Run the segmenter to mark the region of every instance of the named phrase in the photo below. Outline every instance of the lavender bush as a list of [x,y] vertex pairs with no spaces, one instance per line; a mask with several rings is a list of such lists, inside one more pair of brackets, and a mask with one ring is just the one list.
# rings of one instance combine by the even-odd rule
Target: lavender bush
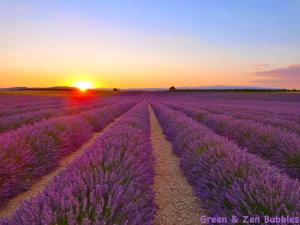
[[242,120],[226,115],[212,114],[204,110],[196,109],[192,107],[168,104],[173,108],[181,111],[211,128],[217,133],[233,140],[242,147],[246,148],[250,152],[258,155],[263,158],[267,159],[274,165],[282,169],[292,177],[300,179],[300,138],[296,134],[267,125],[263,125],[251,120]]
[[37,196],[23,203],[21,207],[17,209],[10,219],[3,219],[0,223],[4,225],[30,225],[41,224],[45,225],[56,224],[60,225],[67,224],[71,225],[80,224],[85,225],[89,224],[102,225],[106,224],[133,225],[151,225],[155,213],[154,198],[154,194],[152,190],[153,178],[154,174],[153,167],[153,157],[151,149],[149,121],[149,117],[147,107],[145,103],[141,103],[121,117],[117,123],[104,132],[89,149],[49,184],[46,189]]
[[170,101],[178,103],[193,104],[199,106],[208,106],[211,110],[220,107],[226,110],[242,110],[249,113],[257,115],[263,115],[269,117],[278,118],[294,122],[300,123],[300,98],[299,94],[295,93],[294,94],[290,93],[276,93],[278,94],[272,93],[245,93],[206,92],[179,92],[175,93],[167,92],[161,92],[151,96],[155,101],[166,102],[170,102]]
[[[58,166],[59,159],[77,149],[92,136],[93,130],[100,131],[106,125],[110,123],[117,117],[133,106],[134,102],[121,103],[97,109],[74,116],[68,116],[55,118],[37,123],[31,126],[24,127],[17,130],[6,133],[0,136],[0,206],[4,205],[8,199],[23,191],[28,189],[36,177],[46,174]],[[87,117],[87,113],[90,118],[95,117],[93,124]]]
[[14,115],[20,113],[31,112],[41,110],[47,108],[52,109],[62,107],[66,104],[67,100],[65,98],[61,97],[49,97],[27,96],[0,96],[0,117],[9,116]]
[[111,100],[109,101],[102,101],[98,103],[93,102],[95,103],[84,104],[77,106],[71,106],[65,105],[60,107],[50,108],[45,107],[45,109],[31,112],[20,113],[0,118],[0,132],[5,132],[21,127],[25,125],[29,125],[33,123],[53,117],[70,115],[86,111],[105,106],[115,103],[116,102]]
[[206,127],[192,119],[179,112],[157,103],[153,103],[154,110],[161,124],[168,139],[172,142],[174,151],[180,158],[180,165],[203,205],[211,216],[225,216],[230,217],[234,215],[241,217],[244,215],[260,216],[267,215],[283,215],[294,216],[299,215],[300,209],[300,186],[299,182],[288,177],[275,167],[270,166],[268,162],[238,147],[227,139],[219,136]]
[[300,123],[295,120],[290,120],[285,118],[281,118],[281,114],[269,113],[262,113],[262,112],[249,109],[238,108],[237,106],[233,105],[230,106],[226,105],[227,106],[219,105],[209,105],[189,102],[187,103],[177,102],[176,100],[176,105],[180,105],[193,107],[199,109],[201,109],[210,113],[217,114],[232,116],[236,118],[241,119],[251,120],[264,124],[269,125],[290,131],[295,133],[299,135],[300,133]]

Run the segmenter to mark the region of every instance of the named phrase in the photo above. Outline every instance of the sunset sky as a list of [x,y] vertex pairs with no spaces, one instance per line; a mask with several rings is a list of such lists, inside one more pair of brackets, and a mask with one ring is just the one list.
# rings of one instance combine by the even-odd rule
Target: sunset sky
[[224,85],[238,85],[293,88],[300,88],[300,0],[294,0],[186,0],[160,0],[86,1],[0,0],[0,87],[23,86],[38,87],[71,85],[80,80],[91,81],[95,87],[139,88],[152,87],[187,86]]

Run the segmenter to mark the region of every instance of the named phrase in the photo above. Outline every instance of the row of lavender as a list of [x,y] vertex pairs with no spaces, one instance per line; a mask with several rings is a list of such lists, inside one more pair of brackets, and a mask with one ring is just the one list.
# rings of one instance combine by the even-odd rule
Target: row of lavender
[[136,102],[129,101],[129,102],[115,104],[105,107],[88,111],[72,116],[63,116],[39,122],[31,126],[27,126],[4,134],[0,136],[0,206],[3,206],[10,198],[23,191],[29,188],[31,184],[36,178],[49,172],[58,166],[59,159],[80,147],[86,141],[92,136],[93,132],[102,130],[106,125],[110,123],[116,118],[133,106]]
[[[62,108],[70,106],[77,106],[93,104],[105,101],[113,101],[115,98],[111,96],[100,97],[96,96],[73,96],[67,97],[59,96],[55,97],[45,96],[13,96],[15,97],[10,96],[0,95],[0,117],[12,116],[21,113],[32,112],[47,109],[55,109]],[[120,96],[117,97],[120,99]]]
[[[247,109],[230,107],[231,106],[213,105],[208,105],[200,103],[186,103],[185,101],[184,105],[193,107],[208,111],[208,112],[216,114],[224,114],[230,116],[232,116],[236,118],[241,119],[253,120],[260,123],[269,125],[277,127],[288,130],[297,134],[300,135],[300,122],[297,122],[297,120],[293,119],[288,120],[288,119],[281,118],[280,114],[264,113]],[[183,102],[176,102],[176,104],[180,104]],[[300,121],[300,118],[297,119]]]
[[[268,108],[269,104],[263,105],[260,107],[248,107],[248,105],[237,105],[234,103],[230,103],[232,104],[221,104],[215,105],[217,104],[208,105],[208,108],[212,109],[213,107],[214,109],[218,108],[222,110],[226,110],[226,111],[234,113],[243,113],[247,112],[247,113],[255,116],[256,117],[260,117],[265,118],[269,117],[273,119],[283,120],[287,121],[296,122],[300,123],[300,114],[299,109],[297,110],[293,109],[295,110],[290,109],[290,112],[283,112],[282,110],[286,110],[289,111],[289,106],[288,104],[285,108],[285,105],[281,105],[277,106],[277,107],[281,109],[280,111],[276,111],[276,108],[273,112],[272,108]],[[273,102],[273,105],[277,105],[277,102]],[[203,106],[207,105],[203,104]]]
[[167,105],[174,109],[181,111],[212,129],[217,133],[231,139],[240,146],[246,149],[250,152],[256,154],[265,159],[269,160],[271,164],[272,164],[283,170],[294,178],[300,178],[300,137],[294,133],[271,126],[262,124],[251,120],[241,120],[227,115],[217,114],[212,114],[207,111],[188,106],[169,103]]
[[287,121],[300,123],[300,111],[298,107],[300,107],[300,105],[299,104],[294,106],[290,104],[286,104],[282,105],[278,104],[278,102],[273,102],[271,105],[269,104],[264,105],[264,102],[256,105],[255,106],[256,102],[252,103],[252,105],[248,106],[249,103],[247,102],[243,105],[238,105],[234,102],[227,104],[210,104],[210,108],[220,107],[224,110],[229,110],[229,112],[239,111],[242,112],[246,112],[250,113],[254,115],[258,118],[260,117],[264,118],[271,117],[272,119],[283,120]]
[[[255,100],[251,105],[249,102],[245,102],[244,105],[240,105],[233,101],[229,103],[225,104],[220,103],[218,104],[209,104],[203,103],[203,105],[201,101],[201,106],[209,106],[206,108],[214,109],[219,108],[226,111],[231,112],[238,112],[243,113],[247,112],[249,114],[255,115],[256,118],[260,118],[260,117],[265,119],[269,117],[273,119],[281,121],[281,120],[286,121],[300,123],[300,112],[295,103],[295,106],[294,106],[290,104],[278,105],[277,106],[278,102],[273,102],[272,104],[262,103],[257,103]],[[199,103],[198,106],[200,105]]]
[[60,107],[64,105],[68,102],[69,102],[67,98],[61,97],[56,97],[34,96],[7,96],[5,95],[1,96],[0,94],[0,117],[5,116],[13,115],[14,114],[32,111],[38,110],[42,109],[46,107]]
[[274,118],[275,119],[285,120],[300,123],[300,94],[270,94],[262,93],[264,94],[230,93],[226,93],[222,92],[218,93],[200,93],[195,92],[187,93],[183,92],[173,93],[167,93],[158,93],[152,96],[158,101],[175,101],[179,103],[182,102],[190,104],[196,104],[199,106],[203,106],[211,109],[220,108],[231,111],[242,111],[261,116]]
[[152,189],[154,172],[153,167],[154,160],[151,149],[149,118],[147,107],[145,103],[141,103],[129,111],[99,137],[96,141],[86,152],[50,183],[42,193],[26,202],[18,209],[14,213],[10,219],[6,219],[0,220],[0,224],[7,225],[30,225],[41,224],[45,225],[56,224],[60,225],[67,224],[71,225],[80,224],[87,225],[91,224],[100,225],[108,224],[131,225],[144,225],[151,224],[155,213],[154,196]]
[[[288,119],[286,118],[282,118],[280,115],[276,114],[265,113],[265,114],[253,111],[252,112],[245,109],[240,110],[238,109],[231,109],[228,107],[221,107],[217,110],[212,111],[218,113],[222,113],[226,112],[226,114],[242,119],[248,119],[257,121],[265,124],[269,124],[273,126],[280,127],[291,131],[296,133],[300,136],[300,119],[298,116],[298,119],[292,118]],[[212,110],[211,107],[210,110]]]
[[126,101],[131,100],[139,100],[143,99],[143,95],[135,94],[130,94],[122,93],[115,96],[73,96],[65,97],[61,96],[57,97],[41,96],[10,96],[0,95],[0,118],[8,117],[11,116],[23,113],[35,112],[47,109],[47,110],[58,109],[63,109],[67,107],[81,107],[87,105],[95,105],[107,102],[111,102],[111,103],[116,101],[116,99],[120,101],[122,100]]
[[[44,96],[33,96],[27,95],[29,96],[23,95],[24,96],[16,95],[4,95],[0,94],[0,105],[11,103],[11,105],[9,105],[9,107],[18,108],[16,107],[20,108],[26,105],[31,104],[35,104],[43,102],[43,103],[50,102],[56,102],[61,101],[61,98],[57,96],[46,97]],[[21,103],[20,101],[20,96],[22,99]]]
[[216,134],[211,130],[185,115],[181,112],[175,111],[170,108],[157,103],[151,103],[168,139],[172,142],[174,151],[180,159],[180,165],[194,189],[197,196],[207,210],[208,214],[212,216],[225,216],[230,217],[234,215],[241,217],[245,215],[268,215],[272,216],[279,215],[295,216],[299,214],[300,210],[300,185],[298,181],[294,180],[283,174],[275,167],[270,166],[268,162],[242,149],[227,139]]
[[22,113],[18,113],[10,116],[2,117],[0,119],[0,133],[2,132],[6,132],[23,126],[29,124],[45,119],[47,119],[53,117],[62,116],[70,114],[74,114],[89,110],[94,108],[97,107],[108,105],[116,102],[110,99],[108,100],[104,100],[87,104],[82,104],[75,106],[61,105],[57,105],[54,107],[50,107],[44,106],[44,108],[40,110],[35,111],[37,110]]

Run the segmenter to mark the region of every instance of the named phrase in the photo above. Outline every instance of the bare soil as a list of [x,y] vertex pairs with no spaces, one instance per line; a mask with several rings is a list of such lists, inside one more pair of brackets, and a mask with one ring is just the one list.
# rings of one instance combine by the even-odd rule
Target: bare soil
[[183,175],[179,165],[179,159],[173,154],[171,144],[170,142],[166,140],[158,121],[151,107],[149,105],[151,126],[151,138],[154,154],[156,159],[155,168],[154,188],[155,194],[155,202],[158,208],[154,221],[154,225],[193,225],[200,224],[200,216],[205,214],[203,209],[202,211],[200,205],[191,187]]

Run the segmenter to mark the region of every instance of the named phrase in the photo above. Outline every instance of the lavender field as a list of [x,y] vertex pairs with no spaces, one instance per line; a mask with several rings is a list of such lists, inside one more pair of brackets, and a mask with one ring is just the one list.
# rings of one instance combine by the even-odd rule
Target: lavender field
[[[90,225],[210,224],[269,224],[300,224],[300,95],[296,93],[251,93],[163,91],[159,92],[125,92],[104,97],[96,96],[82,99],[69,96],[17,96],[0,95],[0,225],[73,225],[77,224]],[[231,221],[233,217],[237,218],[236,222]],[[249,220],[256,217],[256,222]]]

